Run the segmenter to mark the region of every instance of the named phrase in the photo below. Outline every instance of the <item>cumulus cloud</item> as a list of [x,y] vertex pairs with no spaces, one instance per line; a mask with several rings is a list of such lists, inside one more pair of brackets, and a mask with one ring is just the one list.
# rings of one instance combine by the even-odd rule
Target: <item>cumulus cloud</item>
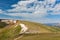
[[57,1],[55,0],[47,0],[45,1],[49,3],[46,4],[52,4],[52,5]]
[[[21,16],[25,18],[25,20],[26,20],[39,21],[42,23],[43,22],[52,22],[50,21],[54,22],[58,22],[58,19],[57,21],[54,19],[48,19],[44,17],[48,15],[48,12],[46,11],[50,10],[53,11],[49,14],[54,15],[60,15],[60,4],[58,4],[53,8],[52,8],[56,1],[57,0],[48,0],[42,1],[32,0],[28,0],[26,1],[20,1],[16,4],[15,4],[11,6],[16,8],[7,10],[8,12],[9,13],[5,15],[17,16]],[[30,8],[27,8],[27,5],[33,2],[34,2],[34,6]],[[31,12],[31,13],[30,14],[30,12]],[[36,20],[36,19],[37,19],[38,20]]]
[[53,8],[49,8],[48,7],[49,11],[53,11],[49,14],[54,15],[60,15],[60,4],[55,4],[57,5]]
[[27,11],[33,11],[35,9],[29,8],[31,9],[27,9],[26,6],[28,3],[32,3],[29,1],[19,1],[18,4],[15,4],[11,6],[16,8],[8,10],[8,12],[16,12]]
[[60,4],[57,4],[53,10],[54,10],[53,13],[53,15],[60,15]]
[[[46,15],[46,10],[47,12],[46,8],[42,7],[45,5],[42,5],[40,7],[39,3],[41,2],[38,3],[39,2],[36,3],[37,2],[33,0],[34,1],[29,0],[31,1],[21,1],[17,3],[19,4],[15,4],[11,6],[16,8],[8,10],[8,12],[15,12],[13,13],[17,12],[16,13],[22,15],[21,12],[22,11],[28,11],[33,13],[29,14],[28,12],[28,16],[29,15],[36,17],[34,16],[38,17],[36,16],[42,17]],[[25,6],[30,3],[31,3],[34,2],[35,3],[34,5],[36,6],[34,10],[34,7],[28,8]],[[27,16],[27,13],[24,14],[23,12],[23,14]],[[35,5],[37,4],[38,4],[39,5]],[[40,3],[42,4],[42,2]],[[18,12],[19,12],[20,13],[18,13]],[[18,16],[18,15],[17,14],[17,16]]]
[[4,11],[0,9],[0,13],[3,13]]

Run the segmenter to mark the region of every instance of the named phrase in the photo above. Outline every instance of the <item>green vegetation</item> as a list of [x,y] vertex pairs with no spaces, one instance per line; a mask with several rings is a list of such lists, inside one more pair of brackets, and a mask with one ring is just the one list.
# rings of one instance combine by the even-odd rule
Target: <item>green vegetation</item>
[[[17,40],[60,40],[60,28],[56,27],[47,26],[42,24],[32,22],[24,21],[19,21],[19,23],[17,24],[12,25],[8,27],[3,27],[3,29],[0,29],[0,40],[14,40],[16,38],[19,38]],[[21,23],[25,24],[29,29],[27,30],[32,32],[35,31],[41,32],[37,34],[23,34],[23,37],[19,36],[19,35],[21,28],[19,24]],[[0,24],[1,25],[3,25],[4,24],[5,26],[4,22],[3,24]],[[17,37],[22,37],[20,38]],[[16,26],[17,25],[19,26]],[[3,26],[1,26],[1,27],[2,27]]]
[[1,30],[0,35],[0,40],[12,40],[17,36],[19,35],[21,28],[19,25],[17,27],[13,26],[8,28],[3,28],[5,29]]
[[38,30],[42,33],[53,33],[51,32],[56,33],[60,32],[60,28],[51,26],[49,26],[42,24],[32,22],[24,21],[19,21],[22,23],[26,24],[27,27],[31,30],[37,30],[38,32]]
[[36,34],[24,34],[22,38],[18,38],[17,40],[60,40],[60,28],[56,27],[53,27],[41,24],[32,22],[24,21],[19,21],[22,23],[26,24],[26,25],[29,29],[30,30],[36,30],[42,33]]
[[51,26],[45,26],[47,27],[41,26],[44,28],[51,31],[52,32],[56,32],[54,33],[60,32],[60,28],[56,27],[51,27],[53,26],[49,27]]
[[58,33],[42,33],[38,34],[26,34],[21,38],[20,38],[16,40],[60,40],[60,34]]
[[0,22],[0,28],[3,28],[8,25],[9,24],[7,24],[4,22]]

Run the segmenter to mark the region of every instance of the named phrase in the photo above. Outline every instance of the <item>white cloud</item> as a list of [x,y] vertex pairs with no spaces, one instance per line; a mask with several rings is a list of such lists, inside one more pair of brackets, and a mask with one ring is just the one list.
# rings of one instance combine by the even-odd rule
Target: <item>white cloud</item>
[[47,4],[54,4],[56,0],[47,0],[45,1],[49,3]]
[[8,12],[15,12],[26,11],[33,11],[35,9],[29,8],[31,9],[27,9],[26,6],[28,3],[32,3],[29,1],[19,1],[18,4],[15,4],[11,6],[16,8],[8,10]]
[[53,12],[52,11],[51,15],[60,15],[60,4],[55,4],[57,5],[53,8],[51,8]]
[[3,13],[4,11],[0,9],[0,13]]
[[[48,4],[53,4],[51,6],[53,6],[56,0],[46,0],[45,2],[43,2],[44,5],[41,4],[41,5],[39,5],[40,2],[38,2],[34,0],[28,0],[28,1],[19,1],[18,4],[14,4],[14,5],[12,5],[12,7],[16,7],[14,9],[9,9],[9,10],[7,10],[8,12],[14,12],[14,13],[9,13],[5,15],[11,15],[11,16],[22,16],[22,17],[27,18],[25,20],[31,20],[31,21],[40,21],[42,24],[43,22],[46,23],[46,22],[59,22],[59,20],[55,20],[55,19],[47,19],[47,18],[44,18],[45,16],[48,15],[47,10],[52,10],[53,11],[53,13],[51,13],[51,15],[59,15],[60,14],[60,11],[59,10],[60,10],[60,4],[58,4],[53,8],[47,5],[46,5],[46,2],[48,2]],[[34,2],[38,4],[36,6],[34,10],[34,7],[28,8],[25,6],[30,3],[29,3]],[[32,13],[30,14],[30,13],[20,13],[20,11],[31,11]],[[46,5],[48,7],[44,8],[44,5]],[[29,19],[29,18],[31,18]],[[41,2],[42,3],[42,2]],[[16,13],[15,12],[16,12]]]
[[[36,5],[36,8],[34,9],[34,7],[30,8],[29,9],[26,7],[27,4],[32,3],[34,0],[32,1],[32,0],[29,0],[29,1],[19,1],[18,4],[15,4],[11,6],[16,8],[8,10],[8,12],[14,12],[14,13],[17,12],[17,14],[23,15],[21,13],[18,13],[18,12],[20,12],[20,11],[31,11],[31,12],[34,12],[30,14],[28,13],[28,17],[30,15],[35,17],[36,16],[36,17],[39,16],[39,17],[42,17],[45,16],[47,14],[46,11],[48,11],[43,7],[44,5],[39,6],[39,5]],[[27,16],[26,12],[25,14],[23,13],[25,15]],[[36,2],[36,1],[35,1]],[[37,2],[38,3],[38,2]],[[17,15],[18,16],[18,15]]]

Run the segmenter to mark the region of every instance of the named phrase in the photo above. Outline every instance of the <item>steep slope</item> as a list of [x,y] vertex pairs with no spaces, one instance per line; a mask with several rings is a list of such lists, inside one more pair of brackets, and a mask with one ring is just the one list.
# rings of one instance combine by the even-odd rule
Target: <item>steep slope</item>
[[28,31],[37,31],[41,33],[49,33],[56,32],[54,33],[60,32],[60,28],[56,27],[53,27],[41,24],[32,22],[24,21],[20,21],[20,23],[24,23],[29,29]]
[[17,39],[15,40],[60,40],[60,35],[59,31],[60,33],[60,28],[56,27],[47,26],[42,24],[31,22],[24,21],[20,21],[20,23],[24,23],[29,29],[28,31],[34,32],[32,31],[36,30],[34,31],[39,31],[41,33],[33,34],[23,34],[22,38],[21,36],[17,37]]
[[[13,25],[9,25],[8,27],[4,27],[4,28],[0,29],[0,40],[12,40],[16,38],[18,38],[17,40],[24,40],[25,38],[26,40],[30,39],[30,36],[31,38],[36,38],[37,39],[36,37],[40,38],[42,36],[42,39],[43,37],[47,36],[47,37],[52,37],[56,35],[56,36],[59,36],[59,34],[55,34],[55,33],[59,33],[60,32],[60,28],[57,28],[57,27],[50,27],[50,26],[46,26],[47,25],[39,24],[40,23],[28,22],[28,21],[18,21],[18,23]],[[20,26],[15,27],[17,25],[21,23],[25,24],[27,28],[28,27],[28,29],[27,32],[33,32],[33,34],[31,34],[29,33],[29,34],[22,34],[23,36],[22,39],[20,39],[21,35],[19,35],[21,28]],[[38,32],[35,34],[35,32]],[[34,40],[34,39],[31,39]],[[37,33],[39,33],[37,34]],[[29,38],[27,39],[27,38]],[[48,34],[48,35],[47,35]],[[54,35],[53,34],[54,34]],[[51,36],[50,35],[51,35]],[[53,35],[53,36],[52,35]],[[18,37],[19,37],[19,38]]]
[[[14,40],[14,38],[18,36],[20,32],[21,28],[18,24],[18,26],[15,25],[17,24],[13,25],[10,25],[4,28],[0,29],[0,40]],[[16,26],[16,27],[15,28],[15,26]]]

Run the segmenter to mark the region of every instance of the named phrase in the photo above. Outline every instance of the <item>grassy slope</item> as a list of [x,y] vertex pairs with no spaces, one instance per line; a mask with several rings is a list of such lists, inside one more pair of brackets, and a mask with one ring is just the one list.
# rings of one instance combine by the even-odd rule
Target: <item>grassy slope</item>
[[[39,39],[44,40],[46,39],[47,40],[49,39],[54,40],[56,39],[56,40],[60,39],[60,34],[55,34],[58,32],[60,32],[60,28],[58,28],[47,26],[42,24],[31,22],[25,21],[21,21],[18,23],[23,23],[30,29],[27,31],[32,31],[30,32],[35,31],[39,31],[41,33],[39,34],[29,34],[31,35],[27,34],[29,35],[26,34],[25,33],[21,39],[20,38],[17,40],[41,40]],[[16,36],[17,38],[17,34],[18,36],[21,29],[19,26],[15,27],[16,23],[15,25],[11,25],[8,27],[7,27],[0,29],[0,40],[13,40]],[[53,33],[54,32],[56,33]]]
[[32,22],[24,21],[20,21],[20,22],[25,24],[29,29],[31,32],[33,30],[40,31],[40,33],[47,33],[56,32],[60,32],[60,28],[56,27],[53,27],[41,24]]
[[7,27],[6,27],[2,29],[1,28],[0,35],[0,40],[13,40],[15,37],[19,35],[21,28],[20,26],[15,27],[15,25]]
[[35,30],[39,31],[40,32],[42,33],[38,34],[24,34],[22,38],[18,38],[17,40],[60,40],[60,33],[57,32],[60,32],[60,28],[47,26],[42,24],[30,22],[24,21],[20,21],[20,22],[25,24],[29,29],[30,31]]
[[16,40],[60,40],[60,34],[50,33],[42,33],[38,34],[34,34],[36,35],[32,34],[26,35],[28,34],[23,35],[23,37]]

